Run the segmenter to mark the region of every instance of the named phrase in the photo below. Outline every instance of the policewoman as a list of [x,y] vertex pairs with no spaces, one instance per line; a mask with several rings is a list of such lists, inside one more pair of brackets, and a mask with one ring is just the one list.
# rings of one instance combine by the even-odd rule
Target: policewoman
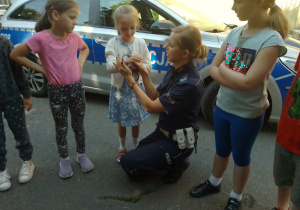
[[168,71],[160,85],[156,89],[152,82],[149,73],[142,63],[138,60],[134,62],[135,68],[140,72],[146,89],[146,94],[140,89],[132,75],[132,71],[122,61],[121,57],[117,57],[115,68],[123,75],[145,109],[150,113],[160,113],[158,122],[155,131],[145,138],[141,140],[137,148],[128,152],[122,157],[120,162],[123,168],[129,176],[134,177],[154,171],[159,170],[167,170],[167,173],[162,177],[162,181],[166,183],[174,183],[178,181],[182,174],[187,168],[189,164],[186,158],[190,156],[194,149],[194,145],[197,139],[197,133],[200,129],[196,123],[198,113],[200,109],[200,103],[204,90],[203,84],[197,69],[194,63],[205,60],[207,53],[207,48],[202,43],[201,35],[198,29],[191,25],[187,25],[174,28],[165,47],[167,53],[168,61],[173,64]]

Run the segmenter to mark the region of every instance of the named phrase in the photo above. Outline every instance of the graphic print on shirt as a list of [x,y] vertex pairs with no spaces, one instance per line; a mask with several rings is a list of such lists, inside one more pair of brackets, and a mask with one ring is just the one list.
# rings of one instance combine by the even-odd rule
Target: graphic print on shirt
[[256,50],[244,48],[236,48],[229,44],[227,44],[225,52],[225,58],[226,66],[231,69],[235,71],[240,72],[244,74],[246,74],[249,69],[254,61],[256,52]]
[[289,114],[292,119],[297,118],[295,119],[300,119],[300,77],[298,77],[295,82],[293,87],[290,93],[293,98],[293,102],[294,101],[291,107],[290,107],[288,112]]

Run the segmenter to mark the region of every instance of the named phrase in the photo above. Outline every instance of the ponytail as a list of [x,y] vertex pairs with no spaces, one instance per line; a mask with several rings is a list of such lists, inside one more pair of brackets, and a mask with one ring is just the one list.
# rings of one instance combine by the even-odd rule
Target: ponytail
[[283,39],[285,39],[288,37],[289,31],[289,23],[281,8],[278,5],[274,4],[270,7],[270,10],[268,14],[269,22],[270,26],[275,30],[279,32]]
[[38,32],[42,31],[42,30],[51,28],[51,24],[48,18],[47,14],[43,14],[37,21],[36,25],[35,26],[35,31]]
[[202,60],[205,60],[208,54],[208,50],[206,45],[201,44],[201,45],[198,52],[197,57],[198,58]]

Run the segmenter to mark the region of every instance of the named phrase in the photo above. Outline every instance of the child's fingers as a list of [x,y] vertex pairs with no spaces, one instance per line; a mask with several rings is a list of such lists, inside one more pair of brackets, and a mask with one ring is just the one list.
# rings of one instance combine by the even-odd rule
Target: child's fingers
[[27,107],[27,111],[30,111],[32,108],[32,104],[28,104]]

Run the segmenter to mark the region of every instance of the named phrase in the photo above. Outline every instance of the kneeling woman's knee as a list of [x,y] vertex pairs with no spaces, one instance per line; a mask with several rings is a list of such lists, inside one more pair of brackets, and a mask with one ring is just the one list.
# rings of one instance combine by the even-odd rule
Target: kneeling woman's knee
[[125,156],[124,154],[120,160],[120,163],[123,169],[124,169],[128,176],[135,177],[135,176],[139,176],[140,174],[140,173],[136,166],[135,165],[136,160],[135,160],[133,156],[125,154]]

